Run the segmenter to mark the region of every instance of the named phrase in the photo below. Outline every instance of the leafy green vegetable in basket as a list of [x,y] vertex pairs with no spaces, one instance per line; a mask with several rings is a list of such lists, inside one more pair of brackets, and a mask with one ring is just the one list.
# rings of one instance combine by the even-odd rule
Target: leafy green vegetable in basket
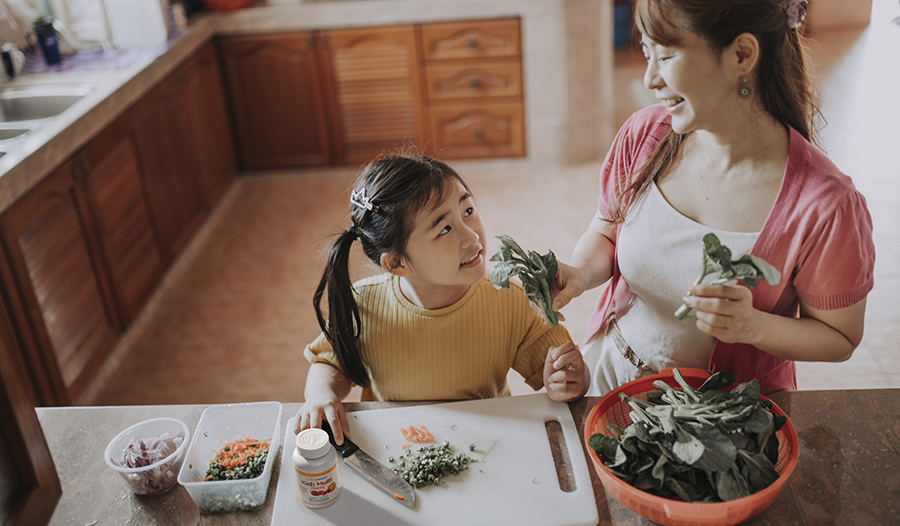
[[541,309],[544,320],[552,327],[556,327],[558,323],[558,316],[552,308],[551,286],[556,277],[558,266],[556,258],[551,250],[543,256],[534,251],[524,251],[510,236],[502,235],[497,238],[501,240],[500,250],[489,259],[499,262],[490,272],[490,280],[496,289],[508,288],[510,278],[518,276],[529,299]]
[[677,498],[690,502],[714,502],[731,500],[750,495],[767,487],[780,476],[774,466],[777,461],[779,443],[775,432],[786,422],[786,417],[773,415],[770,401],[761,401],[758,382],[754,380],[739,385],[729,392],[716,390],[734,383],[734,377],[723,371],[714,374],[699,388],[695,389],[688,385],[679,371],[673,368],[676,382],[681,386],[681,391],[658,379],[653,385],[658,391],[647,393],[646,400],[619,394],[620,398],[632,408],[629,416],[633,423],[625,428],[613,425],[606,426],[615,438],[598,433],[591,436],[588,443],[612,473],[637,488],[662,497]]
[[[700,284],[707,276],[717,274],[709,284],[720,285],[736,280],[741,280],[746,286],[752,290],[758,281],[764,280],[775,286],[780,282],[780,272],[763,259],[747,254],[736,260],[731,259],[732,255],[731,250],[722,244],[714,233],[704,235],[703,264],[701,272],[694,284]],[[685,319],[692,309],[686,305],[683,305],[676,310],[675,315],[678,319]]]

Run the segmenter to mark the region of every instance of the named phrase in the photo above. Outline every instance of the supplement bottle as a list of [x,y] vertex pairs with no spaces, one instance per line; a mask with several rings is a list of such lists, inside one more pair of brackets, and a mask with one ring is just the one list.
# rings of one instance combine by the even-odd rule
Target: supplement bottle
[[339,496],[341,490],[337,465],[337,457],[334,449],[330,443],[326,432],[316,427],[302,431],[296,438],[296,446],[292,456],[299,499],[308,507],[315,509],[330,506]]

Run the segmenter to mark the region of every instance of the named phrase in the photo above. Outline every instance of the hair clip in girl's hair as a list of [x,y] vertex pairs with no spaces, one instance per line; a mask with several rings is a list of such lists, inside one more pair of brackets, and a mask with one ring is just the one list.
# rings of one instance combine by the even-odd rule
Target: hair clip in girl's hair
[[787,24],[790,29],[797,29],[804,22],[808,4],[807,0],[786,0],[782,7],[787,16]]
[[350,202],[354,205],[361,208],[374,212],[378,212],[378,207],[372,203],[370,198],[366,194],[366,189],[362,188],[361,190],[351,192]]

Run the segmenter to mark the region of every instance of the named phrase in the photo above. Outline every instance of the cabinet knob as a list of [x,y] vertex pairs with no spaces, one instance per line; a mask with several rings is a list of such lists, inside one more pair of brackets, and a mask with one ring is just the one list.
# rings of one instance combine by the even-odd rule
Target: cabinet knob
[[91,166],[89,162],[87,161],[83,161],[82,164],[82,169],[86,172],[90,170]]
[[469,84],[470,88],[475,89],[480,89],[482,85],[481,80],[477,78],[473,78],[469,80]]
[[76,167],[72,167],[71,170],[71,175],[72,179],[76,181],[79,179],[80,175],[80,171]]
[[477,39],[473,38],[468,38],[470,39],[467,39],[465,44],[468,48],[473,49],[474,49],[478,47],[478,43]]
[[307,49],[314,49],[316,46],[315,42],[315,38],[311,37],[310,36],[307,40]]
[[477,141],[481,141],[484,137],[484,131],[481,129],[476,128],[471,131],[470,135],[473,140]]

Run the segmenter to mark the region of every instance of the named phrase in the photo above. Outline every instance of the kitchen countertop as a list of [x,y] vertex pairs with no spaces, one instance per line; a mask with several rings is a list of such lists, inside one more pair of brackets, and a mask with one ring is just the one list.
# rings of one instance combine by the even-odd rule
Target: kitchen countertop
[[[900,524],[900,422],[896,417],[900,398],[900,389],[801,391],[773,393],[770,398],[788,414],[799,436],[800,450],[798,463],[788,482],[769,509],[744,524],[774,525],[855,525]],[[184,421],[193,432],[206,405],[37,408],[37,412],[61,481],[63,494],[50,523],[56,525],[139,525],[150,524],[183,525],[231,525],[270,524],[276,483],[270,483],[265,507],[255,512],[240,512],[218,515],[200,515],[187,492],[180,486],[160,496],[140,497],[130,493],[119,476],[105,465],[102,454],[110,439],[127,426],[147,418],[170,416]],[[606,491],[591,467],[592,479],[601,525],[648,525],[655,524],[636,515],[613,499]],[[600,398],[585,398],[568,405],[581,436],[589,411]],[[400,407],[409,403],[345,403],[348,411]],[[285,403],[282,421],[282,434],[286,429],[287,422],[300,408],[300,403]],[[278,481],[277,464],[271,480]]]

